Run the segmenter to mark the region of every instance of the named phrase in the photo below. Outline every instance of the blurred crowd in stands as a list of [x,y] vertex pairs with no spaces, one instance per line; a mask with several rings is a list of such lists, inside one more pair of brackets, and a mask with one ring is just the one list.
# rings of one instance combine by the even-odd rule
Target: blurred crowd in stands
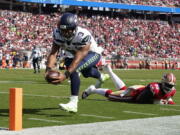
[[[146,20],[130,17],[132,18],[121,18],[117,17],[115,18],[107,16],[99,15],[93,15],[79,14],[79,24],[82,26],[87,28],[91,31],[99,45],[105,49],[104,54],[106,56],[110,59],[114,57],[118,58],[129,57],[137,58],[141,59],[146,58],[154,59],[161,58],[168,58],[175,59],[180,58],[180,24],[169,25],[167,21],[155,20]],[[45,59],[51,47],[52,43],[52,30],[56,27],[58,18],[59,20],[60,14],[56,13],[46,15],[42,14],[37,14],[35,15],[31,13],[6,10],[0,10],[0,26],[1,30],[0,35],[0,62],[1,60],[1,53],[5,58],[7,54],[9,54],[8,59],[23,60],[29,61],[28,60],[26,51],[27,52],[32,50],[35,45],[40,48],[42,52],[42,58]]]
[[109,2],[118,3],[129,4],[144,5],[155,6],[170,7],[180,7],[180,0],[83,0],[86,1],[101,2]]

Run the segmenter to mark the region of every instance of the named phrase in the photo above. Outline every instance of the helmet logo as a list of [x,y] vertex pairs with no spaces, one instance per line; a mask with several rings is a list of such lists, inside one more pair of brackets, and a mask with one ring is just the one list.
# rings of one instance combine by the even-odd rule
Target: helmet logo
[[65,25],[60,25],[60,29],[67,29],[67,26]]
[[75,16],[74,21],[76,24],[77,22],[77,16]]
[[168,73],[164,75],[162,79],[162,86],[165,93],[166,93],[172,90],[172,89],[175,85],[176,81],[176,78],[174,74],[172,73]]

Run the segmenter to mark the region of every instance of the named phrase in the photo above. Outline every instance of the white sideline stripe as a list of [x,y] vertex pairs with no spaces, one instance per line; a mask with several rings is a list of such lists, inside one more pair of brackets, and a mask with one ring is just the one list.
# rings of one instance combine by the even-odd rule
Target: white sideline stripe
[[30,120],[42,121],[47,122],[60,123],[65,123],[63,121],[51,120],[44,119],[34,118],[27,118]]
[[151,115],[156,115],[158,114],[146,113],[139,112],[127,111],[122,111],[125,113],[138,114],[144,115],[148,115],[153,116]]
[[[22,94],[26,96],[40,97],[45,97],[58,98],[68,98],[68,96],[51,96],[45,95],[41,95],[27,94]],[[9,92],[0,92],[0,93],[5,94],[9,94]]]
[[31,128],[27,128],[20,131],[14,131],[2,130],[0,131],[0,135],[180,135],[180,129],[179,127],[180,123],[179,118],[180,120],[180,115],[176,116],[161,117],[147,118],[138,119],[124,120],[111,121],[103,122],[90,123],[82,124],[64,125],[60,126],[42,127]]
[[180,112],[180,110],[174,109],[164,108],[160,108],[160,110],[171,111],[175,111]]
[[114,117],[101,116],[88,114],[80,114],[80,116],[91,117],[101,118],[106,119],[114,119]]

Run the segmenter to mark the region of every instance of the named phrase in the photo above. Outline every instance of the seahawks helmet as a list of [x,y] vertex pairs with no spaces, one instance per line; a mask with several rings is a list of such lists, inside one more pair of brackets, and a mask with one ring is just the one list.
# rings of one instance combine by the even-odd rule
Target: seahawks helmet
[[75,14],[69,13],[64,13],[61,17],[58,24],[58,29],[59,29],[61,34],[64,38],[68,40],[72,39],[72,38],[75,34],[76,29],[77,25],[77,16]]
[[162,85],[162,90],[166,93],[170,92],[173,88],[174,87],[176,82],[176,78],[174,74],[172,73],[168,73],[164,75],[163,76],[161,81]]

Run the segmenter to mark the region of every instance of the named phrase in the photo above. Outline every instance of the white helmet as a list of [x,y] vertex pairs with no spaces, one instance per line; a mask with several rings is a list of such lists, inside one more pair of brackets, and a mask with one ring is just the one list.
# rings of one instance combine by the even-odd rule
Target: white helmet
[[174,87],[176,82],[176,78],[174,74],[172,73],[165,73],[167,74],[163,75],[161,83],[162,83],[162,90],[166,93],[170,92],[173,88]]

